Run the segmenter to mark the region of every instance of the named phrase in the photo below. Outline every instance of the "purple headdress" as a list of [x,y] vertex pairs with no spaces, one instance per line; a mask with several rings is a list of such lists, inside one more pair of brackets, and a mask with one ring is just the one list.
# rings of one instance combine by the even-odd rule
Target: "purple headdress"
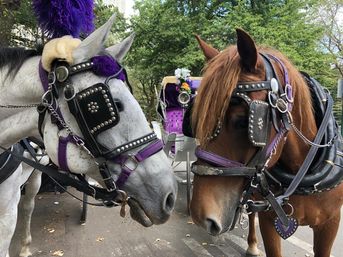
[[38,23],[40,27],[43,31],[49,38],[53,38],[60,37],[66,35],[70,35],[74,37],[79,37],[81,33],[85,33],[87,35],[94,30],[94,23],[93,25],[94,16],[93,9],[94,5],[93,0],[33,0],[33,5],[34,11],[38,19]]

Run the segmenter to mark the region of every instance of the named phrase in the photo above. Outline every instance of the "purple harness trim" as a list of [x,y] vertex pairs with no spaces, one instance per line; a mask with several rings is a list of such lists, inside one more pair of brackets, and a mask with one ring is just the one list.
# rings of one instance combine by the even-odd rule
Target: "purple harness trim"
[[68,167],[67,160],[66,151],[67,153],[67,144],[72,141],[73,141],[73,139],[71,135],[66,136],[68,137],[64,137],[60,136],[59,138],[58,153],[58,160],[59,166],[62,170],[66,171],[70,171]]
[[214,153],[203,150],[198,147],[197,147],[195,151],[195,155],[199,158],[211,164],[215,165],[219,167],[223,167],[227,168],[234,167],[243,167],[244,165],[244,164],[234,161],[227,159]]
[[[58,165],[62,170],[66,171],[70,171],[68,167],[67,160],[67,153],[66,155],[67,148],[67,144],[70,142],[75,143],[75,142],[74,138],[70,135],[66,137],[59,136],[58,153]],[[46,92],[49,90],[49,86],[48,77],[47,73],[42,66],[42,62],[40,60],[39,65],[39,74],[43,88],[44,92]],[[63,120],[63,117],[59,107],[57,105],[56,107],[56,111]],[[62,130],[61,124],[57,124],[58,128]]]
[[[120,174],[116,182],[117,187],[120,188],[123,186],[133,171],[135,170],[139,163],[143,161],[158,152],[163,149],[163,142],[159,139],[154,141],[142,149],[135,155],[119,156],[112,160],[121,165],[122,169]],[[126,161],[130,159],[136,162],[136,166],[132,169],[125,165]]]
[[[286,94],[288,99],[293,99],[293,92],[291,84],[290,84],[288,72],[285,66],[281,60],[275,56],[271,55],[269,55],[270,57],[280,64],[281,67],[283,71],[284,75],[285,86]],[[288,107],[289,111],[291,111],[293,106],[292,103],[293,102],[288,102]]]
[[48,90],[48,78],[47,73],[42,66],[42,62],[40,59],[39,66],[39,74],[40,78],[43,88],[44,92],[47,92]]

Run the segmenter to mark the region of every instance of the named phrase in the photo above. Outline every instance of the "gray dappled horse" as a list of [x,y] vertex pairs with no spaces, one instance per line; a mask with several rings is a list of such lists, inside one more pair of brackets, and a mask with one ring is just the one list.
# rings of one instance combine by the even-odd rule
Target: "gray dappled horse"
[[[174,206],[177,186],[169,163],[156,136],[152,131],[139,105],[122,80],[118,78],[118,73],[109,77],[96,75],[88,66],[92,66],[93,62],[89,61],[93,56],[106,55],[118,64],[124,57],[132,44],[133,36],[129,37],[120,43],[104,50],[104,43],[110,31],[114,17],[90,35],[77,47],[72,51],[73,63],[54,61],[51,69],[55,72],[56,78],[47,77],[40,67],[41,57],[31,51],[16,49],[3,49],[0,53],[0,100],[1,106],[13,107],[14,105],[27,106],[27,108],[0,108],[0,146],[7,148],[24,138],[31,136],[40,137],[39,131],[40,127],[48,156],[56,164],[74,173],[85,174],[98,181],[108,194],[117,190],[115,182],[121,181],[120,189],[127,193],[131,217],[145,226],[167,222]],[[27,224],[20,256],[31,256],[28,246],[31,242],[29,227],[35,196],[40,185],[40,175],[38,171],[31,175],[32,168],[21,164],[7,179],[0,184],[0,257],[9,256],[8,249],[15,229],[17,218],[17,208],[20,197],[20,187],[30,178],[26,192],[28,200],[23,204],[26,211]],[[97,133],[85,127],[91,123],[107,115],[116,116],[119,121],[114,127],[109,120],[100,120]],[[88,103],[88,109],[72,109],[71,104],[80,105],[93,94],[98,97],[99,105],[93,101]],[[32,104],[41,103],[43,98],[44,120],[38,125],[39,116],[36,107],[28,107]],[[83,115],[95,114],[93,119],[82,119],[70,110],[77,111]],[[61,155],[61,139],[72,139],[65,144]],[[44,78],[48,81],[48,89],[44,88]],[[118,105],[112,115],[113,105]],[[99,97],[100,91],[104,98],[102,101]],[[72,90],[72,94],[68,95],[67,89]],[[106,104],[111,107],[106,110]],[[101,111],[108,110],[109,114]]]

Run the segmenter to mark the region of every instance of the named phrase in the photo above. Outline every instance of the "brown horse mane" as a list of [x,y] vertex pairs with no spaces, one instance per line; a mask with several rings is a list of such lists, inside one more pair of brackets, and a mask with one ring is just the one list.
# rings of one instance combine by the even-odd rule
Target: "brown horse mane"
[[[199,139],[201,145],[207,145],[208,139],[212,134],[216,127],[219,120],[223,121],[228,108],[232,93],[239,81],[257,81],[265,79],[265,74],[261,57],[259,55],[256,70],[252,73],[246,73],[240,64],[240,57],[236,45],[231,45],[211,60],[204,69],[204,73],[200,88],[196,97],[192,112],[192,126],[197,138]],[[299,72],[284,55],[274,49],[258,47],[258,52],[274,55],[281,60],[287,69],[293,90],[294,104],[292,112],[294,122],[301,131],[306,132],[315,132],[316,128],[308,124],[315,124],[310,91],[306,83]],[[281,81],[284,87],[283,76],[279,65],[275,65]]]

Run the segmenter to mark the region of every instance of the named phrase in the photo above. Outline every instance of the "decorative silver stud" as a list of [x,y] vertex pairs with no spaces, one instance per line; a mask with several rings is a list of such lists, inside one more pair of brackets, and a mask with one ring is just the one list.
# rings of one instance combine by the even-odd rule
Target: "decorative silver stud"
[[271,84],[271,88],[274,93],[278,93],[279,89],[279,86],[277,80],[274,78],[272,78],[270,82]]

